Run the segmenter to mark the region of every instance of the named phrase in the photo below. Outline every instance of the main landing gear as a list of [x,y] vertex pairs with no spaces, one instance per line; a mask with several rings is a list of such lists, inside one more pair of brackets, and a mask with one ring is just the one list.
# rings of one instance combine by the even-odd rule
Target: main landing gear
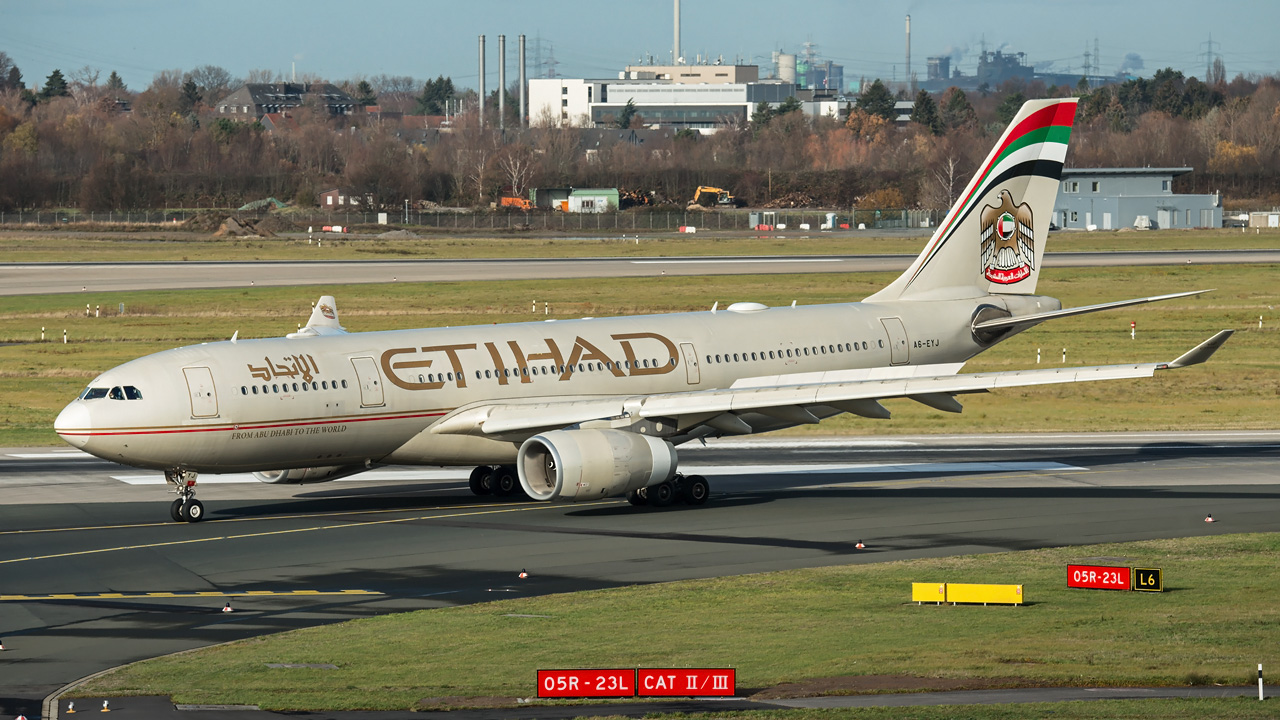
[[652,486],[629,492],[626,499],[634,506],[666,507],[680,501],[693,506],[705,504],[709,496],[709,483],[703,476],[697,475],[684,476],[678,472],[672,480]]
[[165,471],[165,477],[167,482],[173,485],[174,491],[179,496],[170,504],[170,516],[176,522],[198,522],[204,519],[204,508],[201,502],[194,497],[197,478],[197,472],[178,468]]
[[471,491],[478,496],[492,495],[499,497],[507,497],[515,495],[525,495],[521,486],[515,466],[511,465],[499,466],[478,466],[471,473],[469,483]]

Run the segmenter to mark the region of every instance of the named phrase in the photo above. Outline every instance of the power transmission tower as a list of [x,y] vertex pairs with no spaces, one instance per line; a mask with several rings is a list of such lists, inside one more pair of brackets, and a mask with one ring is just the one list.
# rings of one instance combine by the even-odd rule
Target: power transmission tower
[[1221,55],[1214,52],[1214,45],[1220,46],[1221,44],[1214,41],[1210,32],[1208,41],[1199,44],[1207,48],[1205,52],[1198,55],[1206,58],[1206,70],[1204,78],[1205,83],[1209,82],[1211,75],[1213,63],[1216,57]]

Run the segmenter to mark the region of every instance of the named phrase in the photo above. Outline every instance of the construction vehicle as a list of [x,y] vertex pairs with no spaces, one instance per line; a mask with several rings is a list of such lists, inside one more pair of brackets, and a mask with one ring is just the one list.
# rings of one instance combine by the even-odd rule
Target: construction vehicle
[[719,188],[707,186],[699,186],[696,191],[691,204],[706,207],[716,206],[727,207],[736,207],[736,198],[726,190]]

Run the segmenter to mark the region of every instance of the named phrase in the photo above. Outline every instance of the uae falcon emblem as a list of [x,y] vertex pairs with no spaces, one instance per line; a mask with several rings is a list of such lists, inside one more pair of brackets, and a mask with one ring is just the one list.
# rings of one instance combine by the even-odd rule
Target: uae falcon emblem
[[329,319],[336,319],[336,315],[334,313],[333,308],[326,304],[321,304],[320,309],[323,316]]
[[1027,278],[1034,269],[1035,260],[1032,211],[1029,204],[1014,205],[1012,197],[1008,190],[1001,190],[999,206],[984,206],[980,216],[981,238],[980,248],[982,269],[985,277],[992,282],[1003,284],[1012,284]]

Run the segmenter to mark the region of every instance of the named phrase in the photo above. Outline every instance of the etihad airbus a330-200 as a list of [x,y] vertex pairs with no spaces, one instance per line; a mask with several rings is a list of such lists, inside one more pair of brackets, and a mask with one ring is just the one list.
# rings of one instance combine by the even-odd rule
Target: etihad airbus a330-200
[[580,502],[625,495],[634,504],[705,503],[711,489],[703,477],[678,474],[677,445],[703,438],[766,432],[848,413],[887,419],[883,398],[909,398],[941,411],[960,412],[957,395],[1010,387],[1134,378],[1204,362],[1232,333],[1223,330],[1175,360],[1157,363],[959,374],[964,362],[1002,340],[1047,320],[1204,292],[1194,291],[1065,309],[1058,300],[1034,294],[1076,105],[1071,99],[1030,101],[1023,106],[915,261],[896,281],[860,302],[770,308],[750,301],[688,313],[355,333],[340,327],[333,297],[321,296],[306,327],[285,337],[215,342],[160,352],[118,366],[97,377],[57,418],[54,429],[69,444],[109,461],[163,471],[177,495],[170,508],[174,521],[199,521],[205,510],[194,496],[198,473],[252,472],[264,483],[298,484],[332,480],[383,465],[473,466],[470,489],[478,495],[524,494],[537,501]]

